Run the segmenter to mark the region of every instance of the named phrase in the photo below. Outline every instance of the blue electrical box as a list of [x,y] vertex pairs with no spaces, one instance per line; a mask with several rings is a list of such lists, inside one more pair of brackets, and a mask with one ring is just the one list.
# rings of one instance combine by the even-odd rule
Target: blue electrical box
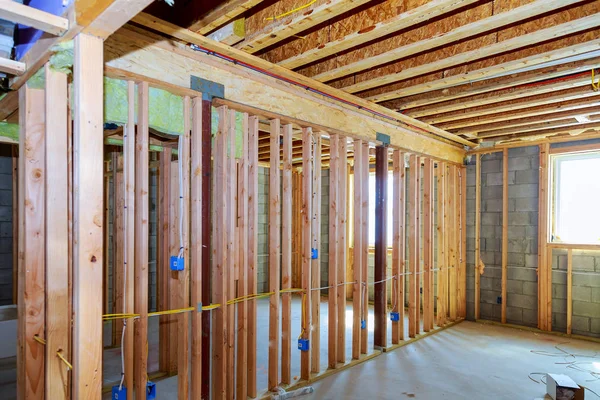
[[152,400],[156,399],[156,386],[154,382],[148,381],[147,384],[147,400]]
[[362,319],[364,320],[361,320],[361,329],[366,329],[367,325],[366,324],[366,320]]
[[111,400],[126,400],[127,398],[127,390],[124,386],[119,389],[120,385],[117,385],[112,387],[112,395]]
[[390,315],[390,320],[394,322],[395,322],[399,321],[400,317],[398,312],[391,312]]
[[298,349],[301,351],[308,351],[309,349],[309,340],[307,339],[298,339]]
[[311,259],[318,259],[318,249],[314,248],[311,248]]
[[170,259],[170,269],[174,271],[183,271],[184,269],[184,258],[180,258],[177,256],[171,256]]

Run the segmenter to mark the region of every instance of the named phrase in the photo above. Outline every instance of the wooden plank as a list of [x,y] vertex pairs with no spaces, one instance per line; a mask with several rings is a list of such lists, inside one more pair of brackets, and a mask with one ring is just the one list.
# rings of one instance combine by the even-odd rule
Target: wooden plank
[[504,76],[510,73],[515,73],[525,69],[539,69],[545,67],[550,63],[566,63],[572,61],[570,57],[580,55],[597,50],[600,45],[600,40],[593,40],[566,47],[495,65],[470,71],[466,73],[458,74],[432,81],[382,93],[376,95],[365,97],[368,101],[381,102],[412,95],[455,86],[483,79]]
[[[125,190],[123,178],[123,171],[117,171],[115,166],[113,181],[113,234],[112,238],[113,260],[112,264],[113,282],[113,310],[109,312],[118,313],[125,313],[125,297],[126,293],[124,271],[124,247],[123,247],[125,231]],[[113,346],[120,346],[123,326],[124,319],[112,321],[113,329]],[[117,165],[118,153],[113,152],[113,165]],[[104,247],[108,249],[108,240],[106,240],[107,245]],[[105,206],[108,202],[105,197]]]
[[189,29],[203,35],[205,35],[224,25],[254,7],[260,4],[263,0],[234,0],[221,3],[216,7],[205,14],[201,18],[190,25]]
[[422,162],[422,157],[417,157],[416,164],[417,162],[416,184],[417,190],[415,194],[416,196],[416,228],[415,247],[417,251],[415,267],[416,281],[416,303],[415,322],[416,334],[420,334],[421,330],[422,290],[422,276],[423,272],[421,268],[422,252],[421,238],[422,210],[422,170],[421,166]]
[[[303,297],[301,325],[301,332],[300,337],[305,340],[309,340],[312,323],[311,320],[311,298],[310,294],[311,282],[311,248],[312,242],[311,227],[312,205],[312,174],[313,154],[312,150],[313,142],[312,128],[303,128],[302,133],[303,146],[302,169],[302,273],[302,289],[304,290]],[[308,351],[301,351],[301,369],[300,378],[304,380],[310,380],[311,362],[311,349],[313,348],[312,343]]]
[[[190,306],[190,269],[189,246],[190,212],[190,135],[191,109],[190,98],[186,96],[183,100],[183,135],[179,137],[180,142],[178,158],[181,164],[178,188],[183,197],[179,200],[180,204],[179,211],[180,224],[178,228],[180,236],[183,242],[178,245],[183,247],[184,269],[177,273],[178,283],[178,294],[177,308],[182,309]],[[188,399],[189,385],[190,343],[189,334],[189,324],[190,314],[186,312],[177,316],[178,345],[177,349],[178,379],[178,398],[182,400]]]
[[[19,270],[18,266],[19,262],[19,221],[19,177],[19,147],[16,145],[11,146],[12,160],[12,231],[13,235],[12,248],[12,269],[13,273],[12,280],[12,300],[13,304],[18,304],[18,282]],[[17,105],[18,106],[19,91],[16,91]]]
[[448,199],[448,206],[447,210],[449,225],[446,226],[449,231],[449,244],[448,248],[449,264],[450,268],[448,272],[448,285],[449,317],[451,321],[455,321],[458,316],[457,287],[458,283],[457,278],[457,255],[458,251],[457,218],[458,211],[457,202],[457,167],[454,165],[449,165],[448,184],[447,188],[448,192],[447,201]]
[[475,158],[476,169],[475,172],[475,185],[476,189],[475,204],[475,255],[474,264],[475,262],[474,271],[475,280],[474,299],[474,316],[476,320],[480,318],[480,294],[481,262],[480,244],[481,242],[481,155],[476,153]]
[[389,156],[387,147],[381,146],[376,147],[375,172],[375,237],[374,272],[374,345],[377,348],[385,348],[387,345],[387,284],[386,278],[387,272],[387,200],[388,198],[387,187]]
[[433,327],[433,295],[431,291],[433,278],[432,274],[433,264],[433,166],[433,159],[424,158],[423,181],[423,261],[424,265],[423,284],[423,327],[425,332],[429,332]]
[[[19,219],[18,312],[17,385],[17,398],[22,399],[44,399],[46,350],[33,337],[46,337],[45,328],[45,286],[46,282],[45,243],[45,157],[46,125],[45,114],[45,94],[43,90],[30,88],[24,85],[19,91],[19,125],[20,129],[19,140],[19,168],[20,172],[19,187]],[[98,271],[98,279],[102,279],[101,265]],[[97,301],[97,309],[102,307],[101,301]],[[100,290],[96,299],[100,299],[102,295]]]
[[466,195],[467,185],[466,181],[467,177],[466,167],[460,165],[459,170],[459,189],[460,209],[460,217],[458,222],[460,227],[459,246],[460,244],[460,260],[458,272],[458,306],[459,318],[465,319],[467,316],[467,286],[466,263],[466,251],[467,247],[466,243],[467,239],[466,233],[467,225],[466,217],[467,213]]
[[417,319],[416,315],[418,311],[417,303],[418,279],[416,266],[419,261],[418,257],[417,238],[418,231],[417,224],[417,206],[419,191],[417,184],[418,165],[418,157],[412,153],[409,157],[409,179],[408,212],[408,229],[409,277],[408,295],[409,297],[409,337],[414,338],[418,331],[416,323]]
[[[239,240],[238,242],[239,250],[238,297],[248,296],[248,193],[248,165],[249,161],[248,144],[249,117],[245,112],[242,116],[242,155],[239,160],[238,169],[238,216],[237,221],[239,232]],[[237,305],[237,339],[236,372],[237,376],[236,385],[236,398],[242,398],[247,397],[248,387],[248,377],[247,373],[248,369],[247,356],[248,348],[247,344],[248,332],[247,328],[248,324],[248,303],[244,301]]]
[[[125,24],[132,18],[153,2],[153,0],[110,0],[110,4],[103,10],[97,6],[98,0],[76,0],[77,22],[80,25],[86,26],[83,32],[98,37],[105,39],[111,35]],[[88,19],[89,23],[81,23],[80,5],[83,3],[92,3],[91,9],[95,15]]]
[[33,7],[9,0],[2,0],[0,3],[0,18],[5,20],[24,25],[28,27],[40,30],[51,34],[59,36],[65,33],[69,27],[69,22],[67,18],[55,15]]
[[[281,254],[281,279],[282,289],[292,289],[292,125],[288,124],[283,127],[283,140],[282,145],[283,149],[282,198],[281,207],[282,205]],[[281,365],[281,382],[284,384],[291,384],[291,293],[284,293],[281,298],[282,306]]]
[[433,19],[447,13],[475,2],[475,0],[432,0],[420,6],[399,14],[384,21],[379,22],[370,27],[353,32],[337,40],[331,41],[288,58],[277,63],[280,66],[292,69],[302,66],[341,52],[381,38],[393,33],[400,31]]
[[[227,215],[226,228],[227,250],[227,266],[228,270],[227,281],[227,300],[233,299],[237,298],[236,291],[236,281],[239,270],[239,257],[234,257],[237,253],[236,233],[237,201],[237,172],[236,149],[236,110],[230,109],[228,114],[229,122],[228,136],[229,148],[227,163],[228,176],[227,185],[227,195],[224,197],[226,205]],[[227,308],[227,379],[227,399],[233,399],[235,395],[235,328],[235,305],[228,305]]]
[[[255,116],[250,116],[248,122],[248,191],[248,291],[251,295],[257,293],[257,283],[258,263],[257,259],[258,247],[258,139],[259,135],[258,126],[258,118]],[[256,331],[257,327],[256,300],[248,302],[248,396],[252,397],[256,397],[257,393],[256,382],[256,339]]]
[[501,322],[506,324],[507,282],[508,254],[508,149],[503,149],[503,178],[502,201],[502,260],[501,291],[502,300],[501,313]]
[[274,390],[279,384],[279,343],[281,335],[280,328],[280,282],[281,220],[280,177],[280,163],[279,150],[281,134],[280,120],[276,119],[270,121],[270,147],[271,151],[269,175],[269,291],[274,293],[269,299],[269,351],[268,374],[268,390]]
[[[339,260],[340,253],[339,249],[341,245],[340,241],[339,226],[340,218],[338,211],[340,196],[339,190],[340,186],[340,172],[339,151],[340,143],[339,136],[334,134],[330,136],[330,145],[329,192],[329,229],[328,233],[329,243],[329,255],[328,266],[329,290],[333,291],[339,281],[338,274],[339,267],[337,263],[344,263]],[[328,367],[333,369],[337,367],[337,360],[338,356],[337,352],[338,326],[338,296],[329,294],[328,299]]]
[[[314,76],[315,79],[324,82],[340,78],[406,58],[432,49],[448,45],[457,41],[471,37],[531,18],[570,4],[580,2],[580,0],[537,0],[519,7],[478,20],[469,24],[460,26],[448,32],[418,41],[413,42],[373,56],[364,58],[349,64],[343,65]],[[496,48],[505,50],[496,50],[477,57],[480,58],[522,47],[535,42],[528,42],[524,37],[518,40],[510,39],[514,44],[505,43],[502,47],[496,44]],[[425,73],[447,68],[450,66],[459,64],[476,59],[478,52],[471,52],[469,57],[460,58],[455,56],[460,62],[455,61],[454,64],[444,64],[444,67],[429,70]],[[547,31],[539,41],[543,41],[550,36]],[[420,75],[424,73],[416,73],[408,77]],[[368,86],[367,89],[375,86]],[[524,40],[525,44],[521,44]]]
[[6,74],[19,76],[24,74],[26,70],[27,66],[25,63],[17,61],[2,57],[0,57],[0,72],[6,73]]
[[134,310],[139,316],[135,324],[135,346],[134,381],[137,400],[144,400],[147,381],[148,359],[148,252],[149,238],[148,233],[149,203],[148,199],[149,165],[148,137],[149,133],[149,88],[147,82],[139,82],[137,86],[138,98],[137,129],[136,134],[135,181],[135,254],[135,301]]
[[69,395],[69,381],[63,362],[55,355],[58,351],[67,359],[71,359],[68,338],[68,332],[70,328],[68,281],[69,283],[69,263],[64,261],[69,255],[69,219],[68,210],[65,206],[68,202],[68,172],[67,109],[68,99],[67,74],[53,71],[47,63],[45,69],[46,84],[45,93],[45,129],[45,171],[52,171],[52,177],[45,173],[45,184],[46,200],[45,204],[46,230],[49,234],[46,238],[46,331],[46,398],[67,399]]
[[363,250],[362,241],[363,237],[362,232],[363,220],[362,222],[363,213],[361,212],[363,199],[362,201],[363,159],[362,153],[363,149],[363,145],[361,140],[355,140],[353,144],[354,148],[354,175],[353,220],[354,231],[353,250],[353,278],[354,282],[353,287],[353,314],[352,337],[352,359],[357,360],[360,358],[361,350],[361,323],[363,306],[362,305],[363,280],[362,273],[362,262]]
[[[202,132],[202,97],[196,97],[192,99],[191,150],[191,169],[190,214],[189,264],[191,287],[191,305],[199,308],[202,303],[202,247],[203,242],[202,237],[202,194],[203,168],[202,157],[203,153]],[[201,398],[202,364],[202,314],[199,309],[191,315],[192,332],[191,345],[191,398]]]
[[393,197],[393,232],[392,255],[392,275],[396,277],[392,282],[392,311],[399,313],[399,320],[392,322],[392,344],[399,344],[404,338],[404,306],[405,298],[404,294],[405,282],[404,276],[405,270],[405,218],[406,212],[404,203],[406,190],[405,181],[405,166],[404,153],[396,148],[393,153],[393,161],[394,179],[393,186],[394,190]]
[[338,309],[337,314],[338,321],[337,332],[337,359],[338,363],[345,363],[346,359],[346,286],[348,247],[348,226],[347,222],[348,216],[348,178],[349,174],[348,163],[347,138],[343,136],[339,136],[339,181],[338,204],[339,228],[338,233],[339,241],[339,245],[338,249],[339,253],[338,259],[343,261],[338,263],[337,280],[337,305]]
[[[313,135],[313,147],[312,188],[312,198],[311,239],[311,249],[317,249],[318,257],[311,260],[311,289],[316,289],[321,287],[321,220],[321,149],[321,134],[317,133]],[[311,316],[312,326],[311,347],[317,351],[311,351],[311,372],[318,373],[320,370],[320,323],[321,290],[311,290]]]
[[567,255],[567,326],[566,331],[569,336],[572,332],[572,317],[573,313],[572,306],[572,281],[573,273],[572,258],[572,254],[573,250],[568,248]]
[[226,25],[209,35],[207,37],[213,40],[232,46],[240,42],[244,39],[245,35],[245,18],[241,18],[237,19]]
[[[134,304],[135,300],[134,296],[135,286],[134,282],[135,274],[135,211],[136,207],[135,202],[136,198],[135,185],[135,155],[136,151],[135,134],[135,85],[134,81],[127,81],[128,91],[127,97],[128,109],[128,122],[124,131],[123,166],[124,204],[126,208],[124,219],[124,240],[122,244],[124,256],[123,261],[125,294],[124,299],[124,313],[134,313],[135,309]],[[126,325],[129,322],[129,329],[126,328],[123,346],[125,363],[125,378],[124,383],[126,388],[134,388],[134,324],[125,319],[122,324]]]
[[[215,207],[214,212],[213,232],[212,277],[212,303],[224,305],[227,300],[227,244],[225,235],[226,213],[225,207]],[[213,350],[212,371],[212,392],[216,398],[226,398],[227,364],[226,360],[227,348],[227,337],[225,328],[227,319],[227,307],[219,307],[211,312],[213,318],[212,325]],[[219,125],[214,140],[213,169],[214,173],[213,186],[213,204],[226,204],[222,199],[226,199],[228,172],[226,167],[227,157],[227,139],[229,127],[229,112],[226,106],[218,107]]]
[[539,306],[540,314],[538,323],[541,330],[551,331],[552,307],[552,289],[551,285],[552,279],[552,262],[551,258],[552,250],[548,248],[549,214],[548,194],[550,189],[549,184],[549,144],[545,143],[540,146],[539,158],[540,162],[539,191],[539,212],[538,235],[538,279],[539,285],[538,290]]
[[437,325],[441,327],[446,324],[446,294],[445,290],[446,282],[446,272],[448,267],[446,253],[446,217],[446,163],[440,162],[437,167],[437,257],[437,301],[436,305],[437,313]]
[[102,383],[100,371],[102,367],[102,305],[98,300],[102,295],[102,286],[97,284],[102,281],[102,223],[100,222],[103,204],[102,193],[98,189],[102,184],[103,139],[102,135],[103,119],[103,40],[91,36],[80,34],[75,39],[73,80],[74,104],[79,105],[74,110],[74,225],[73,306],[73,398],[100,399]]
[[364,328],[361,328],[361,354],[367,354],[368,350],[368,334],[369,330],[368,325],[368,289],[367,291],[368,275],[369,241],[368,242],[369,222],[369,142],[362,142],[362,150],[361,189],[361,195],[362,231],[361,233],[362,237],[361,241],[362,249],[361,263],[362,289],[362,315],[361,319],[364,324]]
[[368,0],[330,0],[314,7],[307,11],[296,12],[287,17],[283,17],[278,19],[256,32],[250,35],[241,43],[236,47],[247,52],[252,54],[271,46],[297,34],[362,5],[368,2]]
[[[391,144],[409,148],[414,141],[425,140],[424,136],[411,137],[411,140],[396,140],[405,132],[424,134],[414,127],[471,147],[473,143],[454,136],[411,118],[377,105],[324,84],[241,51],[209,40],[200,35],[141,12],[133,21],[147,27],[172,36],[187,43],[192,43],[204,48],[227,56],[299,83],[303,88],[290,91],[300,95],[307,96],[305,87],[307,86],[365,108],[358,111],[361,115],[360,126],[370,122],[372,115],[368,110],[376,111],[391,118],[384,117],[392,124],[396,121],[407,126],[394,126],[394,130],[379,124],[375,130],[358,129],[358,126],[349,124],[351,117],[344,112],[344,106],[340,109],[344,118],[340,124],[333,123],[337,116],[329,114],[325,121],[317,111],[320,107],[303,109],[312,115],[302,119],[317,124],[317,121],[327,122],[319,128],[329,131],[328,127],[344,131],[349,135],[355,137],[359,136],[364,137],[368,131],[371,139],[376,140],[376,132],[389,133],[391,137]],[[215,62],[212,58],[187,49],[180,49],[177,45],[165,46],[157,43],[157,51],[151,51],[147,42],[142,46],[152,53],[152,58],[160,58],[159,53],[169,52],[171,60],[181,57],[171,53],[179,53],[187,58],[201,60],[188,65],[197,73],[207,72],[207,78],[241,88],[250,84],[255,88],[257,76],[253,75],[249,82],[245,73],[243,77],[232,73],[221,74],[223,65]],[[252,93],[249,97],[240,97],[231,99],[249,105],[260,104],[260,108],[276,112],[280,110],[289,115],[292,111],[300,106],[306,100],[273,104],[274,91],[270,95],[272,82],[267,79],[261,81],[267,83],[260,95],[254,91],[241,90],[239,94]],[[108,66],[116,67],[125,60],[129,71],[134,72],[136,68],[127,59],[126,54],[135,54],[135,49],[126,50],[133,43],[147,41],[147,35],[141,37],[129,30],[122,30],[109,41],[111,52],[117,52],[116,57]],[[189,74],[178,74],[172,65],[172,76],[168,79],[171,84],[177,80],[180,86],[189,87]],[[124,35],[129,45],[119,43],[116,49],[115,42]],[[424,147],[429,153],[434,149],[430,142],[428,147]],[[264,102],[259,98],[269,96]],[[150,72],[144,69],[144,76]],[[160,80],[164,80],[164,76],[160,75]],[[348,129],[341,129],[342,125]],[[219,67],[213,69],[212,65]],[[312,95],[305,99],[311,99]],[[296,117],[300,114],[294,113]]]

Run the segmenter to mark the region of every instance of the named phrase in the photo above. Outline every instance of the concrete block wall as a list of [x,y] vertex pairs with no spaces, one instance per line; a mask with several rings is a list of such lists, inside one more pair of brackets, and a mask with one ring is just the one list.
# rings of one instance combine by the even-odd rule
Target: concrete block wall
[[13,285],[13,261],[12,248],[13,244],[12,197],[12,157],[10,145],[2,145],[0,148],[0,305],[9,305],[13,303],[12,299]]

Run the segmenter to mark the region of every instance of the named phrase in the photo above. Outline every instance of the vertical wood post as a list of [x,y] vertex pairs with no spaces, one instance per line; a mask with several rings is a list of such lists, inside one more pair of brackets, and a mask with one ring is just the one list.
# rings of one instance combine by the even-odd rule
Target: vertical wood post
[[466,318],[467,310],[467,299],[466,295],[467,291],[466,285],[466,240],[467,242],[466,233],[467,226],[466,217],[467,212],[466,197],[466,190],[467,184],[466,167],[462,166],[460,169],[461,176],[459,189],[460,191],[460,214],[461,216],[459,221],[460,227],[460,259],[458,283],[459,287],[459,318]]
[[[17,391],[18,399],[44,399],[45,377],[45,348],[33,338],[45,338],[45,291],[46,283],[45,242],[45,177],[46,173],[45,156],[46,136],[45,123],[45,94],[43,90],[30,88],[26,84],[19,89],[19,191],[18,222],[19,226],[18,303]],[[102,267],[101,262],[98,267],[98,279],[102,280]],[[100,189],[102,184],[102,159],[100,159]],[[97,300],[98,306],[101,315],[102,302]],[[97,212],[102,220],[102,207]],[[100,190],[100,208],[102,201],[102,191]],[[102,299],[101,287],[98,296]],[[101,235],[98,240],[103,240]]]
[[[292,125],[288,124],[283,127],[283,180],[282,184],[283,188],[282,209],[282,263],[281,268],[282,280],[282,289],[292,289],[292,177]],[[281,372],[281,380],[283,384],[291,384],[291,293],[284,293],[282,296],[282,327]]]
[[348,188],[347,137],[339,136],[339,177],[338,210],[339,222],[338,226],[339,248],[338,247],[339,254],[338,259],[341,260],[338,264],[337,279],[337,288],[332,290],[337,293],[337,317],[338,321],[337,332],[337,363],[345,363],[346,339],[346,284],[345,286],[347,270],[346,272],[348,245],[347,235],[348,195]]
[[417,314],[419,313],[418,300],[419,280],[417,264],[419,263],[419,252],[417,236],[418,236],[418,204],[420,190],[418,186],[419,163],[417,155],[411,154],[409,157],[409,176],[408,215],[409,223],[408,240],[409,244],[408,249],[410,259],[409,262],[409,326],[409,337],[415,337],[419,330]]
[[449,168],[447,192],[448,191],[447,201],[448,201],[447,211],[449,223],[446,226],[449,232],[449,236],[448,255],[449,259],[448,282],[448,286],[449,316],[450,320],[455,321],[457,317],[457,299],[456,295],[457,281],[457,200],[456,191],[457,173],[455,165],[450,165]]
[[547,244],[549,236],[548,234],[549,226],[548,222],[549,214],[548,200],[549,192],[549,144],[546,143],[539,146],[540,150],[539,155],[540,164],[539,185],[539,213],[538,236],[538,329],[551,331],[552,319],[552,296],[551,292],[552,288],[552,272],[551,249],[549,252]]
[[[312,162],[313,135],[311,128],[302,128],[302,169],[303,173],[302,182],[303,189],[302,194],[302,279],[303,299],[302,306],[301,333],[300,337],[309,341],[312,322],[311,321],[311,251],[312,242],[311,237],[312,195]],[[319,349],[314,347],[314,343],[310,343],[309,351],[301,351],[301,379],[306,380],[310,380],[311,364],[311,350],[319,351]]]
[[369,144],[366,142],[362,142],[362,162],[363,168],[361,169],[362,175],[361,180],[362,184],[361,188],[362,192],[361,196],[362,202],[361,210],[362,214],[362,255],[361,259],[362,265],[362,280],[361,284],[362,296],[362,318],[364,321],[364,329],[361,329],[361,350],[362,354],[367,354],[368,350],[368,317],[369,313],[368,306],[368,289],[367,291],[368,273],[369,243],[368,242],[369,220],[369,162],[370,158],[369,151]]
[[[329,184],[329,257],[328,270],[330,291],[333,291],[338,281],[338,262],[344,262],[338,259],[339,255],[339,229],[338,224],[340,219],[338,215],[340,166],[339,159],[339,136],[336,134],[330,136],[330,170],[329,175],[330,179]],[[328,297],[328,362],[329,368],[337,368],[337,363],[337,314],[338,309],[337,304],[338,300],[337,296],[330,293]]]
[[438,220],[437,229],[437,267],[438,271],[437,290],[437,326],[443,326],[446,322],[447,309],[446,304],[447,296],[446,292],[447,280],[447,272],[448,266],[446,252],[446,191],[446,164],[439,161],[437,169],[437,207],[438,211],[437,216]]
[[404,153],[399,150],[394,150],[393,157],[394,182],[393,207],[393,236],[392,275],[396,277],[392,282],[392,303],[393,307],[392,311],[399,313],[399,320],[392,323],[392,343],[397,344],[404,339],[404,318],[405,314],[404,309],[405,298],[404,293],[405,283],[405,231],[406,233],[405,218],[406,213],[405,206],[405,195],[406,191],[405,182],[405,164]]
[[376,147],[375,184],[375,241],[374,284],[374,347],[384,348],[387,344],[387,321],[386,317],[387,311],[387,283],[386,279],[387,267],[387,189],[388,167],[388,149],[382,146]]
[[[201,211],[202,219],[202,261],[202,304],[210,304],[211,300],[211,283],[212,275],[211,271],[212,265],[210,261],[212,252],[213,241],[211,236],[212,234],[212,193],[211,193],[213,177],[212,150],[212,103],[210,99],[203,98],[201,102],[202,113],[201,117],[202,121],[201,133],[202,137],[202,169],[203,173],[202,186],[202,207]],[[211,313],[202,313],[202,398],[209,398],[211,369],[211,324],[212,318]]]
[[423,185],[423,259],[424,263],[423,286],[423,311],[424,319],[423,321],[424,331],[428,332],[433,329],[433,295],[432,291],[433,281],[432,271],[433,267],[433,171],[433,160],[429,158],[424,158]]
[[361,327],[362,305],[362,284],[363,280],[362,273],[362,257],[363,253],[362,244],[362,200],[362,178],[363,162],[362,151],[363,149],[362,140],[354,140],[354,199],[353,203],[354,229],[353,268],[353,317],[352,340],[352,358],[356,360],[360,358],[361,350]]
[[102,252],[103,244],[102,219],[103,201],[101,188],[103,180],[103,41],[98,38],[80,33],[75,39],[73,79],[74,101],[74,136],[73,140],[74,162],[74,213],[73,315],[73,399],[100,399],[102,386],[102,305],[98,300],[102,298]]
[[315,351],[311,351],[311,372],[318,373],[320,369],[320,318],[321,290],[315,290],[321,287],[321,225],[320,221],[321,209],[321,177],[322,173],[321,166],[321,133],[313,134],[313,143],[312,190],[311,246],[311,248],[317,250],[317,258],[311,259],[311,292],[311,313],[312,329],[311,346]]

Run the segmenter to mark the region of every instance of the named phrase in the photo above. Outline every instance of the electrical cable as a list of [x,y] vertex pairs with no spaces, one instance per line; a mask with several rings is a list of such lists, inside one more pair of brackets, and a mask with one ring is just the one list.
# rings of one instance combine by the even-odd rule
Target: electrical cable
[[179,221],[179,236],[180,246],[178,256],[179,259],[182,259],[184,255],[184,244],[183,231],[184,223],[183,219],[184,211],[184,196],[183,173],[183,163],[182,159],[183,151],[183,140],[185,139],[184,135],[180,135],[178,141],[178,154],[179,186],[179,212],[180,216]]

